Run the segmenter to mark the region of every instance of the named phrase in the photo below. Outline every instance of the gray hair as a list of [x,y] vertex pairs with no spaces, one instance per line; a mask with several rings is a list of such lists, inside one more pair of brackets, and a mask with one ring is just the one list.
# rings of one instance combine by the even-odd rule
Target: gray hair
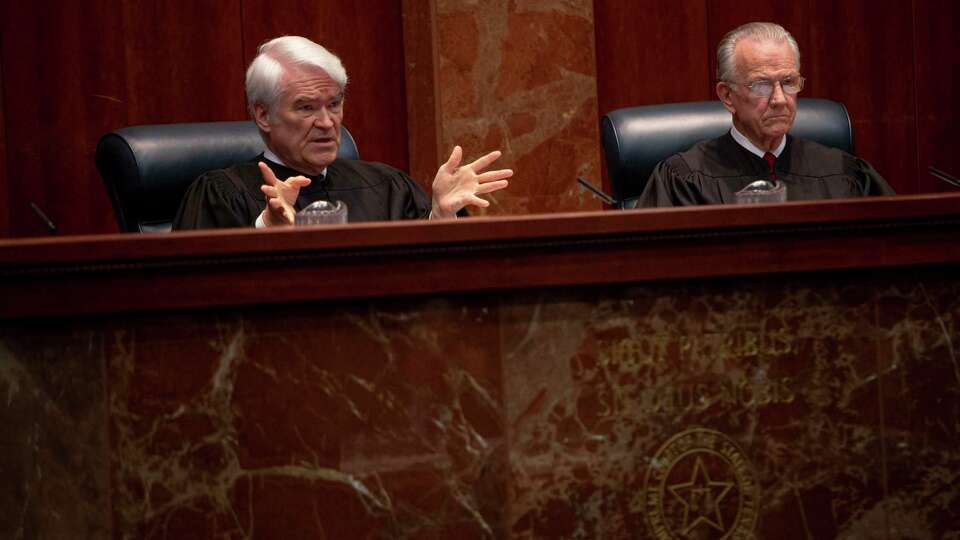
[[306,38],[297,36],[284,36],[267,41],[259,47],[257,55],[248,68],[246,74],[246,90],[248,107],[252,115],[257,103],[265,105],[268,111],[272,111],[280,92],[280,82],[286,65],[312,66],[322,69],[344,90],[347,83],[347,74],[339,58],[322,46]]
[[800,52],[798,44],[794,38],[788,31],[778,24],[766,22],[752,22],[743,25],[727,33],[721,40],[717,49],[717,77],[719,81],[736,82],[734,78],[738,71],[734,55],[737,42],[741,39],[746,38],[761,41],[786,41],[793,51],[796,59],[796,68],[800,70]]

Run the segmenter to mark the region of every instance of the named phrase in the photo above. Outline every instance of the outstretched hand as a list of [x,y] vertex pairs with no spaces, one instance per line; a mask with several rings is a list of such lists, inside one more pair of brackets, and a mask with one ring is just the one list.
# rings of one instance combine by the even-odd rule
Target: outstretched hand
[[258,165],[264,180],[265,184],[261,185],[261,190],[267,198],[267,204],[262,214],[264,224],[268,227],[273,226],[294,225],[295,211],[294,205],[299,194],[300,189],[309,185],[311,180],[303,176],[296,176],[280,181],[269,167],[262,160]]
[[490,202],[478,196],[489,193],[508,187],[507,179],[513,175],[513,171],[509,169],[481,172],[501,156],[501,151],[494,151],[464,166],[459,166],[463,156],[463,152],[460,146],[455,146],[448,160],[438,170],[433,183],[433,218],[453,218],[459,210],[468,205],[486,208]]

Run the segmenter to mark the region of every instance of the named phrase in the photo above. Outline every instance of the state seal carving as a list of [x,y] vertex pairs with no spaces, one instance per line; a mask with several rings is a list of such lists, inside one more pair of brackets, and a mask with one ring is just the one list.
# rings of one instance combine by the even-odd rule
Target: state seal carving
[[742,450],[729,438],[720,432],[703,428],[693,428],[675,435],[662,445],[651,460],[645,479],[641,501],[635,499],[636,506],[642,505],[642,512],[653,536],[658,539],[752,539],[758,515],[757,486],[752,467]]

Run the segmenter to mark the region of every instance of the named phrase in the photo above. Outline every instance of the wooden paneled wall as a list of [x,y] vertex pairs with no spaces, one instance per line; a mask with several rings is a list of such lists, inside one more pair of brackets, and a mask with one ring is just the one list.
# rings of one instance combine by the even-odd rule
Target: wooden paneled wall
[[9,236],[10,227],[9,218],[8,186],[6,174],[7,168],[5,130],[5,120],[3,102],[3,91],[2,40],[0,40],[0,238]]
[[[47,232],[28,204],[33,201],[56,222],[62,234],[116,232],[112,210],[93,162],[98,137],[119,127],[138,124],[246,119],[242,87],[245,68],[261,41],[280,34],[303,34],[328,46],[342,58],[351,77],[345,122],[358,139],[363,157],[406,169],[419,160],[424,171],[438,158],[421,151],[411,159],[408,146],[408,104],[404,64],[404,47],[418,36],[404,37],[404,16],[436,9],[435,0],[380,0],[372,2],[225,0],[215,2],[106,0],[0,2],[0,236],[39,236]],[[832,98],[846,104],[853,118],[858,153],[872,163],[901,193],[941,191],[948,189],[925,171],[932,164],[960,176],[958,141],[960,74],[951,66],[960,49],[956,34],[960,5],[950,0],[916,0],[879,5],[865,0],[752,0],[738,3],[731,0],[594,0],[597,94],[600,114],[621,106],[714,99],[715,44],[726,31],[748,20],[780,21],[797,36],[803,53],[803,72],[810,80],[804,96]],[[501,110],[504,116],[523,111]]]
[[919,156],[920,178],[918,186],[920,192],[947,191],[945,184],[924,173],[928,165],[935,165],[960,178],[960,135],[958,128],[960,121],[960,70],[955,69],[955,63],[960,55],[960,40],[957,35],[960,24],[960,4],[953,0],[916,0],[914,14],[914,40],[916,111],[918,122],[917,144]]
[[245,119],[244,73],[259,44],[276,35],[297,34],[312,38],[340,55],[350,76],[345,123],[357,138],[363,157],[407,168],[406,125],[401,8],[399,2],[385,0],[370,2],[232,0],[210,1],[171,0],[166,2],[95,0],[76,1],[3,2],[0,6],[0,127],[0,236],[40,236],[48,233],[28,204],[34,201],[58,226],[61,234],[104,233],[117,231],[111,207],[93,160],[98,137],[120,127],[141,124]]
[[960,95],[960,76],[952,66],[960,51],[955,29],[960,18],[960,4],[946,0],[920,0],[879,4],[865,0],[754,0],[743,2],[728,0],[646,0],[641,4],[625,1],[596,0],[598,96],[601,114],[617,108],[638,105],[715,99],[716,45],[726,32],[747,21],[762,20],[777,22],[792,32],[800,44],[803,74],[809,79],[802,96],[834,99],[847,105],[853,122],[857,153],[872,163],[899,193],[945,191],[949,188],[926,173],[931,164],[960,176],[960,157],[958,153],[960,112],[956,104]]

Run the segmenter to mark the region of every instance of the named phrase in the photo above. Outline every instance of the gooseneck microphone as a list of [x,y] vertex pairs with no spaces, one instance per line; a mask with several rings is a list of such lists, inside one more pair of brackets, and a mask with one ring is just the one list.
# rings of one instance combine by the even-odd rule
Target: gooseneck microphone
[[29,206],[31,207],[33,211],[44,224],[46,227],[50,235],[54,235],[57,234],[57,227],[39,207],[33,202],[29,202]]
[[945,182],[955,187],[960,188],[960,179],[957,178],[933,166],[928,166],[928,170],[932,175]]
[[590,191],[598,198],[607,204],[612,206],[619,207],[620,202],[616,200],[593,185],[588,181],[581,177],[577,177],[577,182],[582,186]]

